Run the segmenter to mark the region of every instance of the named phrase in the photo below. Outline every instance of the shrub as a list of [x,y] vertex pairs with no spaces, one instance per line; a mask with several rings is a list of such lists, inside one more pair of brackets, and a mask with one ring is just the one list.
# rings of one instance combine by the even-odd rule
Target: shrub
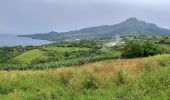
[[162,49],[160,49],[159,45],[158,45],[151,41],[147,40],[148,41],[133,40],[128,42],[123,46],[122,51],[122,56],[124,57],[131,58],[140,57],[144,57],[151,56],[164,53],[164,50]]

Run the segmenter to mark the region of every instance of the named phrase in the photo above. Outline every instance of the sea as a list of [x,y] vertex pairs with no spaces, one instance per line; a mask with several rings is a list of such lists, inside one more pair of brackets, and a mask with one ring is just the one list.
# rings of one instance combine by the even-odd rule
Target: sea
[[41,40],[28,38],[26,37],[19,37],[18,35],[0,34],[0,47],[7,46],[11,47],[14,46],[40,46],[41,45],[53,43],[52,41]]

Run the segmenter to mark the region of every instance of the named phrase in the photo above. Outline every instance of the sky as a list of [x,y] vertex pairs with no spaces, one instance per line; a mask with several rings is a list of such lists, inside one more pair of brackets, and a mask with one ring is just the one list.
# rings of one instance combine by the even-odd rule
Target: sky
[[63,32],[89,27],[104,25],[111,25],[116,24],[125,20],[131,17],[135,17],[139,19],[139,20],[143,20],[150,23],[154,23],[162,27],[170,29],[170,0],[0,0],[0,33],[19,34],[23,34],[44,33],[52,31]]

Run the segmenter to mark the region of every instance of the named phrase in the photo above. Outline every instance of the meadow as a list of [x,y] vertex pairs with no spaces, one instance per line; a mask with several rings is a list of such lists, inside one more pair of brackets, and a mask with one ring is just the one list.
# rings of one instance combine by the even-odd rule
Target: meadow
[[13,60],[18,62],[19,63],[29,63],[34,60],[34,59],[39,58],[43,56],[45,52],[42,51],[38,49],[33,49],[35,50],[32,50],[25,52],[20,55],[17,56],[12,59]]
[[51,69],[42,71],[35,71],[31,70],[25,71],[0,71],[0,98],[3,100],[96,100],[94,99],[101,100],[160,100],[170,100],[170,61],[170,55],[166,54],[167,55],[159,55],[151,57],[146,58],[142,58],[122,60],[110,60],[97,62],[83,65],[79,66],[75,66],[64,68]]
[[54,52],[58,54],[59,55],[55,55],[58,56],[62,54],[62,53],[69,52],[73,52],[84,51],[88,51],[91,49],[89,48],[81,48],[71,47],[73,48],[69,47],[49,47],[45,48],[40,48],[31,50],[23,53],[11,59],[11,62],[15,62],[19,64],[29,64],[33,62],[34,60],[39,59],[44,57],[48,58],[49,57],[48,53],[50,52]]

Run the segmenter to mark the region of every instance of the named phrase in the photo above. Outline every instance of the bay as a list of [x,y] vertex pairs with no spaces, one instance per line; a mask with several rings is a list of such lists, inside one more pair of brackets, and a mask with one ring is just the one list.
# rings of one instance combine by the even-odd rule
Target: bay
[[11,46],[9,47],[14,46],[20,46],[18,45],[23,46],[40,46],[41,45],[53,43],[52,41],[40,40],[34,39],[23,37],[19,37],[16,35],[1,34],[0,35],[0,47],[5,46]]

